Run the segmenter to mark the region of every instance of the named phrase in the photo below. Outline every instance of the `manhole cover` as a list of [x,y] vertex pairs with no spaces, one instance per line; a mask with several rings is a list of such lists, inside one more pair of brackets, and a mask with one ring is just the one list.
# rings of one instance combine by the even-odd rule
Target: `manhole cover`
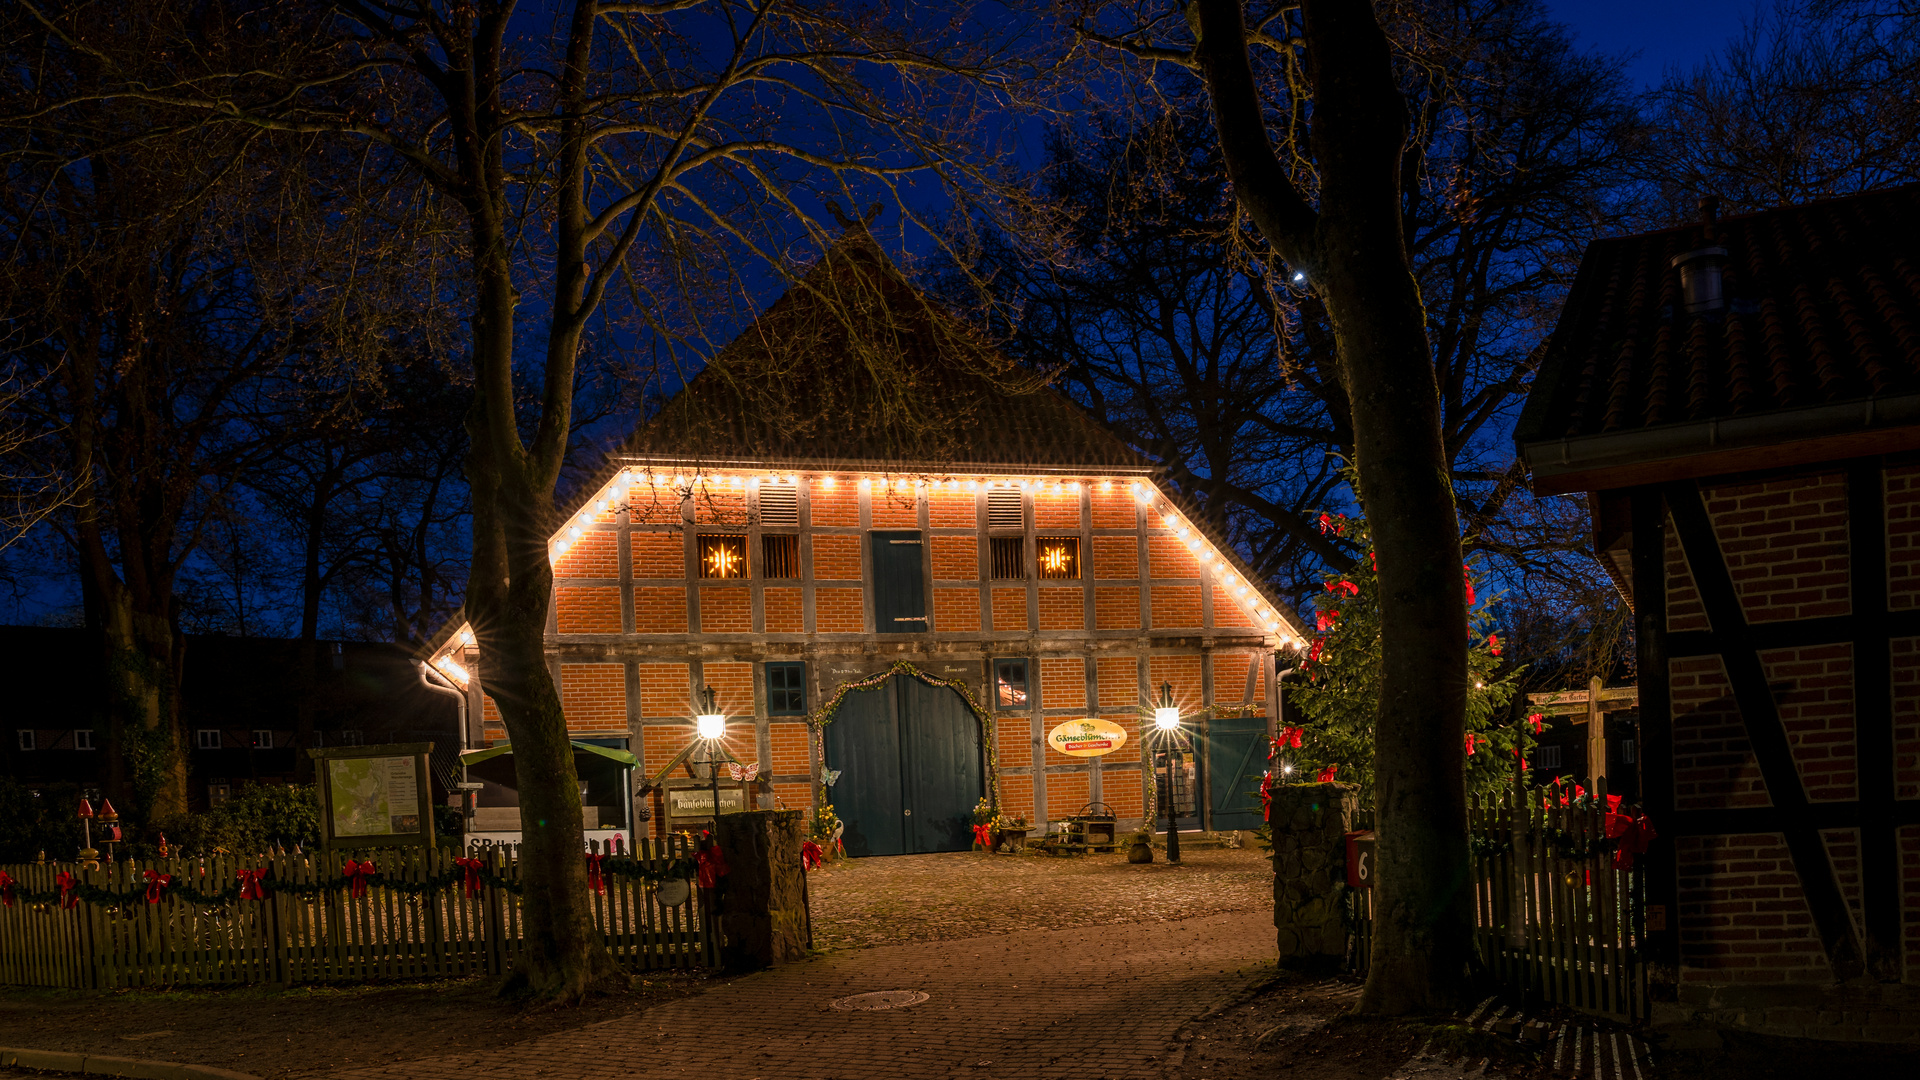
[[929,994],[919,991],[896,990],[858,994],[834,1000],[831,1004],[834,1009],[844,1011],[875,1011],[912,1006],[928,1000]]

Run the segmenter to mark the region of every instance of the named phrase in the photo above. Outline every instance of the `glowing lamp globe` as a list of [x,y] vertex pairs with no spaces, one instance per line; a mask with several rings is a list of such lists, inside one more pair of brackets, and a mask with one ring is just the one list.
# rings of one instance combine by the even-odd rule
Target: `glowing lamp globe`
[[1157,728],[1164,731],[1174,730],[1180,726],[1180,711],[1176,708],[1161,707],[1155,709],[1154,720]]
[[717,714],[702,714],[697,717],[697,726],[699,737],[703,739],[714,740],[722,738],[725,732],[726,724],[725,715]]

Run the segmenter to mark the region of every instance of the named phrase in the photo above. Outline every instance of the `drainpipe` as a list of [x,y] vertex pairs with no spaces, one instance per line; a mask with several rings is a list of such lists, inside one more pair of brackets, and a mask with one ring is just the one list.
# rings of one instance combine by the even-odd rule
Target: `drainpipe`
[[[439,694],[453,697],[457,703],[459,712],[460,745],[463,752],[469,748],[469,739],[467,715],[468,704],[466,694],[460,691],[447,677],[424,662],[415,659],[414,664],[419,673],[421,682],[426,689]],[[429,680],[429,675],[438,681]]]

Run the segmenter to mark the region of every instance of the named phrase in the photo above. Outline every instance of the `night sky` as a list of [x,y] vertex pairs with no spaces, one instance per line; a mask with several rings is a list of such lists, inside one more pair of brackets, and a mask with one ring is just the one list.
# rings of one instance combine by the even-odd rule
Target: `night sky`
[[1770,10],[1772,5],[1751,0],[1545,0],[1553,15],[1576,31],[1579,45],[1616,55],[1637,54],[1627,70],[1642,90],[1658,83],[1667,68],[1688,69],[1719,49],[1756,14]]

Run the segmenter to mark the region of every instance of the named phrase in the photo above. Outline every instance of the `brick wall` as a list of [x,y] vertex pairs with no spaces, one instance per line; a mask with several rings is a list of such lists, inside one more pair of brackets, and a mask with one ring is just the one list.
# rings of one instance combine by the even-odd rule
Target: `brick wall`
[[692,715],[689,663],[644,663],[637,665],[641,710],[643,716],[649,718],[683,718]]
[[883,493],[876,487],[872,495],[870,506],[871,520],[874,528],[915,529],[919,528],[918,498],[911,488]]
[[[729,731],[742,727],[751,728],[751,722],[742,723],[739,718],[747,718],[756,715],[754,687],[754,665],[750,663],[738,663],[707,661],[702,668],[703,685],[714,690],[716,706],[730,718]],[[758,754],[749,746],[748,755]]]
[[1093,578],[1098,579],[1134,580],[1139,576],[1137,539],[1129,537],[1095,537],[1092,541],[1092,552]]
[[1096,659],[1096,669],[1099,699],[1099,705],[1102,710],[1117,708],[1125,709],[1137,706],[1139,702],[1138,675],[1138,660],[1130,656],[1109,656]]
[[686,559],[683,535],[679,532],[663,533],[633,532],[630,536],[630,552],[633,563],[633,573],[636,578],[684,579],[686,572]]
[[557,578],[620,578],[617,534],[607,531],[592,530],[584,532],[554,565],[553,572]]
[[855,527],[860,525],[860,506],[858,493],[854,484],[843,480],[834,482],[830,488],[823,479],[812,480],[809,498],[811,512],[810,519],[813,526],[838,526]]
[[863,590],[858,588],[818,588],[815,594],[816,633],[858,633],[865,630],[863,607]]
[[1853,924],[1857,927],[1863,925],[1862,894],[1859,831],[1855,829],[1829,829],[1820,831],[1822,841],[1834,870],[1836,883],[1850,911]]
[[766,633],[803,633],[803,597],[801,588],[791,587],[769,587],[763,590],[763,599]]
[[1026,590],[1022,588],[997,588],[992,590],[992,629],[996,631],[1011,630],[1023,631],[1029,629],[1027,597]]
[[810,776],[812,772],[809,730],[805,723],[772,722],[768,725],[771,754],[769,765],[773,776]]
[[628,729],[625,669],[622,664],[562,664],[561,669],[561,698],[569,733],[627,735]]
[[[1086,772],[1050,772],[1046,775],[1046,787],[1047,815],[1050,820],[1060,820],[1076,815],[1090,800],[1090,775]],[[1059,757],[1053,751],[1048,750],[1049,758]]]
[[1151,592],[1151,623],[1154,628],[1195,628],[1203,626],[1200,586],[1162,585],[1154,586]]
[[744,586],[708,586],[700,589],[700,633],[746,633],[752,630],[751,619],[752,609],[750,589]]
[[1002,716],[996,722],[996,748],[999,767],[1003,770],[1011,768],[1027,768],[1033,764],[1033,739],[1030,719],[1024,716]]
[[1682,982],[1717,982],[1764,983],[1826,981],[1832,977],[1784,841],[1778,833],[1679,838],[1676,842]]
[[621,604],[621,589],[617,586],[600,587],[560,587],[555,590],[556,612],[556,624],[559,633],[620,633],[622,629],[620,608]]
[[1086,684],[1084,660],[1076,657],[1047,657],[1040,660],[1040,676],[1041,706],[1046,709],[1071,709],[1082,711],[1086,709]]
[[1886,469],[1885,477],[1885,511],[1888,543],[1889,607],[1895,610],[1905,610],[1920,606],[1920,465]]
[[1896,830],[1900,863],[1899,872],[1904,895],[1903,915],[1905,952],[1905,969],[1909,983],[1920,977],[1920,825],[1905,825]]
[[1095,610],[1096,628],[1101,630],[1140,629],[1141,618],[1139,597],[1140,589],[1134,586],[1095,586]]
[[636,524],[652,524],[657,525],[676,524],[682,520],[683,501],[678,493],[669,486],[633,485],[628,488],[627,504],[629,520]]
[[976,632],[981,629],[979,594],[977,588],[934,588],[933,593],[933,629],[937,632]]
[[1151,536],[1148,541],[1149,568],[1150,576],[1156,579],[1179,578],[1198,578],[1199,566],[1194,556],[1182,542],[1170,536]]
[[[929,525],[934,528],[977,528],[977,497],[973,492],[941,490],[929,493]],[[965,576],[975,576],[972,571]]]
[[695,490],[693,499],[694,517],[697,524],[718,524],[744,528],[748,521],[746,496],[743,489],[732,489],[715,485],[705,485]]
[[1042,586],[1038,591],[1039,629],[1044,631],[1079,630],[1085,628],[1084,590],[1081,586],[1063,587]]
[[1023,817],[1031,824],[1037,823],[1037,818],[1034,797],[1034,781],[1030,775],[1002,776],[1000,782],[1002,805],[1002,812],[1012,817]]
[[1121,747],[1100,759],[1104,767],[1140,761],[1142,743],[1146,727],[1139,712],[1107,715],[1103,718],[1127,731],[1127,740]]
[[1775,688],[1774,696],[1808,799],[1816,801],[1857,799],[1852,646],[1848,643],[1763,651],[1761,657],[1768,685]]
[[1081,527],[1081,496],[1078,489],[1061,486],[1049,486],[1035,491],[1033,499],[1035,528],[1043,530],[1054,529],[1077,530]]
[[813,810],[814,788],[811,782],[805,783],[773,783],[773,792],[777,807],[781,809],[802,811],[810,817]]
[[1157,706],[1162,683],[1171,683],[1175,702],[1185,714],[1195,712],[1204,707],[1201,657],[1194,655],[1157,655],[1149,658],[1149,692],[1152,702]]
[[1095,486],[1091,494],[1092,526],[1097,529],[1110,528],[1133,529],[1137,525],[1138,504],[1124,484],[1110,487],[1103,483]]
[[688,629],[688,616],[686,590],[681,587],[634,587],[634,628],[636,633],[686,633]]
[[1216,653],[1213,658],[1214,690],[1213,700],[1216,706],[1229,707],[1244,703],[1247,694],[1246,679],[1252,658],[1250,654]]
[[1770,805],[1768,798],[1721,660],[1718,656],[1671,660],[1670,669],[1673,718],[1672,724],[1676,808],[1703,809]]
[[1693,631],[1710,629],[1698,590],[1684,556],[1682,548],[1670,519],[1665,534],[1665,557],[1667,576],[1667,628],[1669,632]]
[[642,767],[649,776],[664,767],[671,759],[694,740],[697,732],[691,722],[677,724],[651,723],[644,726],[642,736]]
[[1213,586],[1213,625],[1217,627],[1251,627],[1255,624],[1240,602],[1231,591],[1222,586]]
[[825,580],[844,580],[857,581],[862,579],[861,538],[856,536],[838,535],[815,535],[812,541],[815,578]]
[[1849,612],[1846,488],[1844,475],[1838,473],[1706,489],[1706,504],[1748,622],[1753,623],[1843,615]]
[[977,539],[973,537],[936,536],[931,538],[931,554],[932,572],[934,580],[977,581],[980,576]]
[[1139,817],[1144,813],[1144,780],[1138,767],[1116,769],[1111,767],[1113,756],[1103,759],[1102,786],[1102,800],[1108,804],[1118,818]]

